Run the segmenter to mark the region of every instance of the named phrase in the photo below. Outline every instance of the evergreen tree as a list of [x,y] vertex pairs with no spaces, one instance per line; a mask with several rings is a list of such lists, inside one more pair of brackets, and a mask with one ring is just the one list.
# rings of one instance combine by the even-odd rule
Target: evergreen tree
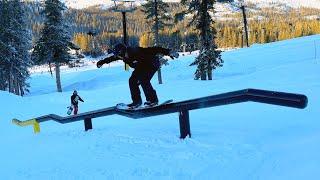
[[0,2],[0,58],[0,90],[6,90],[17,95],[24,95],[30,85],[26,82],[29,77],[28,67],[30,67],[31,63],[29,51],[31,48],[31,36],[30,32],[27,28],[27,24],[25,18],[25,11],[23,3],[18,0],[4,0]]
[[212,80],[212,71],[217,67],[222,66],[223,61],[220,56],[221,51],[217,50],[217,46],[215,42],[216,36],[216,30],[214,26],[214,22],[209,13],[215,13],[214,9],[214,5],[216,2],[216,0],[190,0],[192,1],[185,0],[181,0],[182,4],[188,5],[188,9],[185,11],[177,15],[176,17],[180,17],[186,14],[192,14],[192,19],[188,26],[194,25],[200,32],[200,53],[196,60],[190,65],[197,65],[197,69],[195,73],[195,79],[207,80]]
[[[168,4],[164,2],[161,0],[152,0],[148,1],[143,6],[143,10],[141,10],[145,13],[146,17],[147,20],[151,20],[152,24],[152,30],[154,34],[155,42],[155,46],[159,46],[159,31],[163,29],[164,29],[165,25],[169,25],[164,22],[170,20],[170,18],[167,14]],[[161,67],[161,65],[158,71],[158,80],[159,84],[162,84]],[[162,64],[165,64],[166,62],[162,62]],[[161,58],[162,60],[163,61],[163,58]]]
[[53,63],[55,67],[56,80],[57,90],[58,92],[62,92],[61,82],[60,75],[60,66],[65,63],[70,63],[73,59],[71,55],[67,52],[71,49],[79,49],[71,41],[71,36],[68,31],[68,27],[65,22],[64,18],[63,13],[66,8],[64,4],[58,0],[46,0],[45,3],[43,12],[46,18],[43,29],[41,31],[41,38],[37,41],[32,55],[34,60],[37,64],[49,64],[49,67]]
[[0,1],[0,90],[7,90],[8,86],[9,75],[6,75],[10,73],[10,58],[12,53],[13,55],[13,50],[9,44],[7,42],[8,39],[6,35],[10,33],[7,32],[9,31],[8,26],[9,28],[10,12],[9,5],[7,0],[2,0],[4,1]]

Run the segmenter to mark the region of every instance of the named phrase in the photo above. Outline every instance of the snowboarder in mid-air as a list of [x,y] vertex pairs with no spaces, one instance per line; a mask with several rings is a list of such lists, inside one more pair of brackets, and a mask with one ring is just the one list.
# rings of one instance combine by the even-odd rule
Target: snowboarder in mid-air
[[77,115],[78,111],[78,101],[84,102],[80,96],[78,94],[76,90],[75,89],[71,97],[71,108],[73,107],[74,116],[75,115]]
[[113,50],[111,51],[112,55],[104,59],[97,62],[97,67],[100,68],[103,64],[107,64],[117,60],[122,60],[132,68],[135,68],[129,80],[129,84],[132,101],[133,102],[127,105],[130,109],[137,108],[142,105],[141,93],[139,87],[140,84],[142,88],[146,97],[146,101],[143,105],[149,106],[153,106],[157,105],[159,101],[156,92],[153,88],[150,82],[155,73],[160,67],[160,57],[157,55],[169,55],[172,59],[180,57],[178,53],[166,48],[158,47],[150,47],[146,48],[138,47],[128,47],[123,44],[117,44]]

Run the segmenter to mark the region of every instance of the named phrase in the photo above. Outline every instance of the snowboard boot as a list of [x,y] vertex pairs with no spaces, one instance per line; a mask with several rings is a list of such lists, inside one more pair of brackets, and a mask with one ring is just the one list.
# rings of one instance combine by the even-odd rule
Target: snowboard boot
[[153,102],[149,101],[147,101],[143,104],[147,107],[151,107],[156,106],[158,105],[158,101]]
[[129,109],[134,109],[140,107],[142,104],[141,100],[140,102],[135,102],[128,104],[127,105]]

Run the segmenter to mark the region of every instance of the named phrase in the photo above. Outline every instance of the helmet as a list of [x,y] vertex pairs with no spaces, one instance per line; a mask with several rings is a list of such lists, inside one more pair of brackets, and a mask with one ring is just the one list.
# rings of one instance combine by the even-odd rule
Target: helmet
[[121,43],[120,43],[116,45],[113,50],[113,54],[117,56],[124,56],[125,54],[126,49],[126,45],[125,45]]
[[77,95],[77,91],[75,89],[73,93],[75,95]]

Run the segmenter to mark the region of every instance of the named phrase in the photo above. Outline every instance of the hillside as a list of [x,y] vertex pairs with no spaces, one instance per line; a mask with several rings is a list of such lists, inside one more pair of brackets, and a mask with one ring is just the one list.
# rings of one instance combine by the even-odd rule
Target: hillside
[[278,42],[225,52],[221,55],[225,61],[224,66],[214,71],[214,81],[193,81],[194,67],[188,66],[194,59],[197,53],[181,55],[178,60],[170,61],[170,65],[163,68],[164,85],[157,85],[155,76],[153,83],[161,100],[172,98],[178,101],[247,88],[257,88],[306,94],[309,99],[308,107],[302,110],[255,103],[245,103],[206,109],[190,112],[192,139],[179,140],[178,115],[174,114],[136,120],[118,116],[103,117],[93,120],[93,131],[83,132],[83,121],[62,125],[55,122],[46,122],[41,124],[41,134],[34,135],[31,127],[22,128],[12,125],[11,118],[24,120],[51,113],[65,116],[71,93],[75,88],[86,102],[80,104],[80,112],[112,106],[120,102],[129,102],[130,96],[128,86],[129,72],[123,71],[123,65],[96,69],[94,64],[87,67],[63,71],[62,76],[63,93],[55,93],[55,80],[46,72],[32,74],[30,81],[30,94],[25,97],[19,97],[0,91],[0,98],[0,134],[1,138],[0,159],[0,179],[7,179],[206,179],[320,179],[320,162],[319,149],[320,123],[318,119],[320,100],[320,70],[320,35]]
[[250,2],[256,4],[256,5],[261,7],[265,7],[269,6],[273,4],[279,4],[290,7],[295,8],[305,7],[312,8],[320,8],[320,0],[245,0],[245,2]]
[[[279,4],[290,7],[296,8],[303,7],[316,8],[320,8],[320,1],[318,0],[245,0],[246,3],[250,2],[260,7],[263,6],[269,6],[272,4]],[[114,4],[112,0],[93,0],[87,1],[89,0],[61,0],[65,2],[67,6],[72,8],[79,9],[86,8],[91,6],[102,5],[106,7],[112,6]],[[136,0],[136,4],[140,4],[145,2],[145,0]],[[179,0],[164,0],[167,2],[179,2]],[[239,0],[233,0],[236,2]]]
[[[249,31],[250,29],[249,40],[249,44],[262,43],[266,43],[298,37],[312,35],[320,33],[320,25],[319,16],[320,10],[307,8],[297,9],[282,9],[270,7],[268,8],[259,8],[249,4],[248,11]],[[70,9],[66,12],[66,16],[74,42],[80,46],[84,54],[91,54],[93,50],[105,50],[107,46],[112,46],[117,42],[122,42],[122,18],[120,13],[113,12],[107,9],[102,9],[98,7],[93,7],[86,9]],[[215,17],[217,32],[217,43],[220,48],[241,47],[243,43],[243,30],[242,15],[236,7],[230,5],[218,7]],[[198,49],[198,34],[194,27],[186,28],[188,20],[169,26],[160,33],[160,44],[165,47],[173,48],[182,51],[182,44],[187,43],[187,51]],[[127,17],[128,22],[127,27],[128,27],[129,45],[153,46],[153,39],[150,27],[151,23],[145,20],[145,15],[138,9],[133,13],[129,13]],[[39,33],[43,25],[43,18],[40,13],[41,7],[37,4],[28,4],[28,9],[27,16],[33,35],[33,42],[39,37]],[[184,8],[178,3],[170,3],[169,11],[174,18],[174,12],[180,12]],[[86,34],[90,31],[94,31],[98,33],[94,40]],[[95,42],[95,48],[92,47]]]

